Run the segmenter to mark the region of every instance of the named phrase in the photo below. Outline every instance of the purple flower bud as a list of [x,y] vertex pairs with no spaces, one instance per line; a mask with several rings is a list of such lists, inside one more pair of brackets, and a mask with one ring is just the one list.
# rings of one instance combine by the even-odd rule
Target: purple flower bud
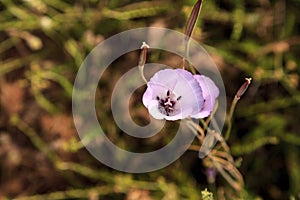
[[144,66],[146,62],[146,57],[148,47],[149,49],[149,44],[148,46],[145,42],[143,42],[141,47],[142,51],[140,55],[139,66]]
[[239,98],[243,95],[248,88],[249,84],[250,85],[252,78],[245,78],[246,81],[244,83],[240,88],[236,94],[236,97]]
[[188,20],[185,32],[186,38],[187,39],[189,39],[191,36],[196,24],[198,16],[199,16],[201,8],[202,2],[202,0],[198,0],[194,6],[193,7],[192,11]]
[[219,91],[213,81],[207,77],[202,75],[193,75],[188,71],[181,69],[163,69],[165,70],[158,71],[150,80],[147,85],[148,86],[143,96],[143,103],[147,108],[149,112],[154,118],[159,119],[174,120],[183,119],[188,117],[199,118],[207,117],[211,113],[216,99],[219,94]]
[[212,167],[208,167],[206,170],[206,174],[208,183],[211,184],[215,183],[217,173],[216,169]]

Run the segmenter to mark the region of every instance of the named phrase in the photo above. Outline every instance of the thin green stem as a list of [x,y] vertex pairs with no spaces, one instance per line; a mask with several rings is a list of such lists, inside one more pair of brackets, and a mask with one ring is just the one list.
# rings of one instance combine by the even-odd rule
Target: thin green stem
[[224,136],[225,140],[228,140],[230,136],[232,128],[232,120],[234,111],[238,101],[240,98],[235,95],[235,96],[232,102],[229,112],[227,116],[227,120],[228,126]]
[[15,126],[25,134],[31,141],[34,145],[38,149],[42,152],[54,163],[56,163],[58,159],[57,155],[52,151],[49,147],[38,135],[35,131],[18,116],[16,115],[15,115],[10,118],[10,120],[11,124]]
[[236,94],[231,105],[230,110],[227,116],[227,120],[228,124],[227,130],[225,134],[225,140],[227,140],[229,139],[232,128],[232,119],[235,108],[237,103],[241,96],[245,93],[249,86],[251,82],[252,78],[245,78],[246,81],[244,83],[239,89]]

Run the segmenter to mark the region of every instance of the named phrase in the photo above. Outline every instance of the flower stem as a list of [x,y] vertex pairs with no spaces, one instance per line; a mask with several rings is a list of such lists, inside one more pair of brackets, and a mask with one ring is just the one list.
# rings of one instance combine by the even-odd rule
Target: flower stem
[[230,110],[227,117],[228,125],[225,135],[225,140],[228,140],[229,139],[232,128],[232,119],[234,111],[234,110],[239,99],[240,98],[237,98],[236,94],[233,100],[231,105]]
[[227,140],[229,139],[232,128],[232,119],[235,108],[237,103],[240,98],[244,93],[247,89],[250,84],[252,79],[251,78],[247,78],[244,80],[246,80],[245,82],[240,88],[237,92],[233,100],[228,114],[227,117],[228,126],[225,135],[225,140]]

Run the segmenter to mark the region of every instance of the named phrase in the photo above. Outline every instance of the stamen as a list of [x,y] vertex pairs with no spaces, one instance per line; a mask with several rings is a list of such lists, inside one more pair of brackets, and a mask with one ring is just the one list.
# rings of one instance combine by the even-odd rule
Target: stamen
[[170,91],[168,90],[167,92],[167,96],[170,96]]
[[172,94],[170,90],[167,90],[166,96],[165,98],[161,98],[158,96],[156,96],[156,98],[159,103],[159,109],[161,113],[166,115],[168,116],[176,110],[175,107],[176,103],[180,98],[181,100],[181,96],[180,95],[177,99],[172,97],[175,96]]

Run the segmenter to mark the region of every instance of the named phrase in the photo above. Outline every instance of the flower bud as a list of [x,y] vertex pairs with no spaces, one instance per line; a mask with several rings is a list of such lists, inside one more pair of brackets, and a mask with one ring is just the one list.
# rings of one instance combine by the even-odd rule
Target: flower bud
[[202,1],[203,0],[198,0],[194,6],[192,10],[191,15],[189,17],[185,31],[186,39],[187,41],[191,36],[193,31],[199,15],[201,9]]
[[238,99],[244,94],[251,82],[252,78],[245,78],[246,81],[245,82],[240,88],[237,92],[236,95],[236,96]]
[[145,42],[143,42],[141,47],[142,51],[140,55],[139,66],[144,66],[146,62],[147,49],[149,48],[149,44],[148,46]]

